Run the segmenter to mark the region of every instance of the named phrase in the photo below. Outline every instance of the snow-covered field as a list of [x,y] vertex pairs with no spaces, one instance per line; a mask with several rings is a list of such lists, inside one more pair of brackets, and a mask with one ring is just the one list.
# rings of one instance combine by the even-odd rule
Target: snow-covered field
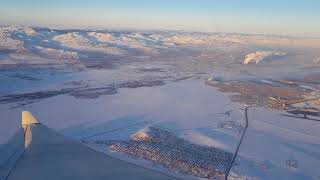
[[320,177],[316,167],[320,165],[320,150],[320,134],[318,130],[320,127],[320,121],[312,121],[304,119],[295,118],[282,116],[281,114],[285,114],[261,108],[252,108],[249,113],[249,127],[239,151],[239,156],[236,162],[237,165],[233,167],[232,172],[236,174],[234,177],[254,179],[254,178],[263,179],[317,179]]
[[[182,147],[187,147],[190,142],[191,147],[216,148],[227,153],[234,153],[245,128],[245,118],[244,109],[247,105],[240,101],[235,102],[231,97],[241,91],[224,92],[206,83],[208,79],[212,82],[216,80],[221,84],[245,82],[260,84],[287,88],[279,80],[294,79],[299,85],[289,88],[309,93],[305,95],[314,97],[319,94],[319,77],[320,64],[315,61],[320,55],[320,39],[219,33],[179,32],[147,32],[98,30],[68,30],[43,28],[5,27],[0,29],[0,113],[1,117],[0,138],[0,149],[5,147],[6,142],[20,126],[21,111],[26,110],[33,112],[43,124],[60,132],[69,137],[83,142],[87,145],[115,157],[182,178],[195,179],[202,177],[199,173],[185,173],[180,169],[165,167],[155,161],[150,161],[110,149],[110,144],[98,144],[94,142],[130,143],[135,134],[147,136],[148,130],[156,128],[170,133],[177,142],[181,139],[188,141]],[[249,126],[240,147],[238,155],[229,175],[229,179],[319,179],[320,153],[320,121],[293,117],[287,113],[263,107],[249,109]],[[319,107],[319,103],[314,103],[313,107]],[[254,99],[260,98],[254,94]]]

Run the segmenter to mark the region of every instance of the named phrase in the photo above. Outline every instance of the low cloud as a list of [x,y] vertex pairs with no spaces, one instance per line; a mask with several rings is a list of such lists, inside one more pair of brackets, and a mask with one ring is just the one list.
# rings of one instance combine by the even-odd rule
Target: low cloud
[[267,59],[271,59],[281,57],[287,55],[285,52],[266,51],[256,51],[258,52],[248,54],[245,56],[243,64],[245,64],[246,65],[252,63],[250,62],[255,62],[257,64]]
[[320,57],[319,57],[315,59],[314,62],[316,64],[320,64]]

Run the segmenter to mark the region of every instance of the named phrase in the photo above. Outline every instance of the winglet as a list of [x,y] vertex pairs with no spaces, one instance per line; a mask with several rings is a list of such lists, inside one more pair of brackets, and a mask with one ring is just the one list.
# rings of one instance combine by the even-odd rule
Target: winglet
[[31,112],[27,111],[23,111],[22,114],[22,125],[28,125],[35,124],[39,124],[39,121],[33,116]]

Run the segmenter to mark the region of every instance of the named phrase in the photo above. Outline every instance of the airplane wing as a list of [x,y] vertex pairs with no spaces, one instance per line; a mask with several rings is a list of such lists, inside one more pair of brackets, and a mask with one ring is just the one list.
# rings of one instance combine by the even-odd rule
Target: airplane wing
[[[69,179],[82,180],[129,179],[159,179],[163,180],[168,179],[176,179],[165,175],[112,157],[96,151],[80,143],[67,138],[50,129],[38,122],[36,118],[29,112],[22,112],[22,126],[15,138],[12,139],[16,145],[11,145],[7,153],[1,153],[2,159],[7,159],[3,156],[8,156],[7,160],[4,163],[0,164],[0,179],[11,180],[31,179],[34,180],[71,180]],[[9,153],[14,151],[15,148],[17,153]],[[20,138],[20,142],[16,140]]]

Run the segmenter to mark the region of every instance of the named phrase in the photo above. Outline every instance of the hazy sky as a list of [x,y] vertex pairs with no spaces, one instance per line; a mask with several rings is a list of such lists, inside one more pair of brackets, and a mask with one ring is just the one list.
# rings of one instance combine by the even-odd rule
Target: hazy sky
[[0,24],[7,25],[24,25],[47,26],[78,27],[126,28],[149,29],[175,29],[207,31],[255,33],[280,34],[316,36],[320,36],[320,0],[50,0],[0,0]]

